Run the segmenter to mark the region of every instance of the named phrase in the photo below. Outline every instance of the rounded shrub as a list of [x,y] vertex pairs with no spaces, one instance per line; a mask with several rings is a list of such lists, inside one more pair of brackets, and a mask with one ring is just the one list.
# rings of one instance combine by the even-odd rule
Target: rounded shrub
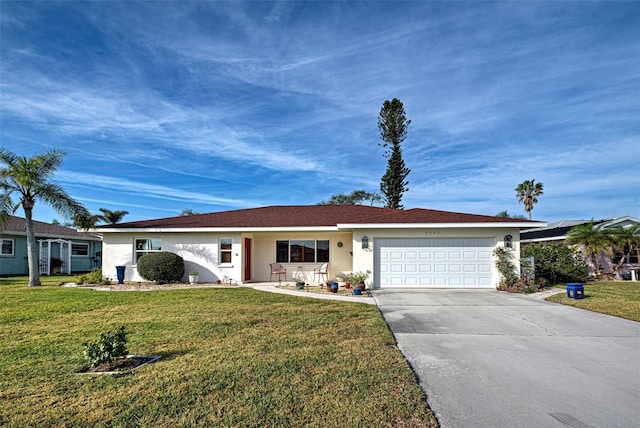
[[180,281],[184,275],[185,270],[183,258],[176,254],[168,252],[154,252],[141,256],[137,262],[137,270],[141,277],[149,281],[155,281],[161,283],[166,283]]

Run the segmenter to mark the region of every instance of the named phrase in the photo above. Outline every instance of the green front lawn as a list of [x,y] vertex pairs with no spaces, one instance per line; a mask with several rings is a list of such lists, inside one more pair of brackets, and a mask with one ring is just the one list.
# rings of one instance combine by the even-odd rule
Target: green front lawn
[[584,287],[585,299],[579,299],[567,298],[566,293],[558,294],[551,296],[547,300],[577,307],[584,309],[628,319],[640,322],[640,282],[620,281],[604,281],[600,282],[586,283]]
[[[67,277],[43,277],[49,286],[28,288],[26,278],[0,278],[0,426],[278,426],[320,426],[324,427],[373,426],[437,427],[437,423],[409,366],[395,346],[395,341],[376,307],[364,304],[326,301],[265,293],[246,288],[126,292],[104,292],[58,287]],[[160,354],[164,358],[129,375],[117,376],[91,376],[74,374],[82,365],[82,342],[95,340],[104,332],[124,323],[129,331],[129,352],[136,354]]]

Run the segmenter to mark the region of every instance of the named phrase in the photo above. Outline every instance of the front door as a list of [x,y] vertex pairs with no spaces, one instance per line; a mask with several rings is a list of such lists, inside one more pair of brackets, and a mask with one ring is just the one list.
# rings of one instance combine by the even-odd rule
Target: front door
[[251,281],[251,244],[252,240],[248,238],[244,238],[244,277],[243,281]]

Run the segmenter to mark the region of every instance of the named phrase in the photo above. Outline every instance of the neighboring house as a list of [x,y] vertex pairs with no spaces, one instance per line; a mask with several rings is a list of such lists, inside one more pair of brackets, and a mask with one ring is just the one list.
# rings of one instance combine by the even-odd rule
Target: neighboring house
[[[73,229],[37,221],[33,221],[39,258],[39,274],[47,275],[56,270],[62,273],[84,272],[100,266],[102,247],[101,238],[92,234],[80,233]],[[25,218],[10,216],[6,225],[0,231],[0,275],[28,275],[26,228],[25,230]]]
[[[573,227],[585,224],[590,223],[592,220],[564,220],[546,225],[548,226],[523,231],[520,236],[522,246],[534,243],[555,242],[560,243],[564,243],[568,233]],[[640,223],[640,219],[629,216],[622,217],[611,219],[593,220],[593,226],[603,229],[617,226],[628,227]],[[612,258],[608,255],[603,253],[598,256],[598,262],[603,269],[603,272],[607,274],[613,273]],[[636,253],[632,252],[623,265],[622,275],[626,277],[629,273],[629,268],[638,267],[638,258]],[[586,256],[585,260],[589,265],[590,273],[595,275],[595,267],[592,266],[590,258]],[[616,252],[613,256],[613,260],[617,261],[625,255],[620,252]]]
[[314,277],[313,270],[325,262],[329,263],[329,280],[338,272],[371,271],[368,286],[378,288],[409,287],[440,288],[495,288],[499,280],[492,253],[495,247],[507,245],[513,247],[515,258],[519,257],[520,230],[546,224],[525,220],[421,209],[400,210],[358,205],[315,205],[311,206],[274,206],[106,225],[97,229],[103,236],[103,271],[105,275],[115,275],[117,265],[125,265],[125,280],[141,281],[135,266],[139,257],[150,252],[169,251],[182,256],[185,261],[185,280],[189,272],[198,271],[200,282],[231,281],[236,283],[277,281],[276,277],[270,278],[270,264],[277,262],[287,269],[286,280],[291,281],[295,274],[303,273],[309,283],[320,283],[320,278]]

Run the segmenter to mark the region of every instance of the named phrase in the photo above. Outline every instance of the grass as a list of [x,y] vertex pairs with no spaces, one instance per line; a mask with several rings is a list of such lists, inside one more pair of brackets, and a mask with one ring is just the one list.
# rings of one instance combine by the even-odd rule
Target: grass
[[547,300],[601,313],[640,322],[640,282],[622,281],[600,281],[602,282],[585,283],[584,288],[585,299],[579,299],[567,298],[566,293],[558,294],[551,296]]
[[[27,278],[0,278],[0,421],[0,426],[203,426],[264,427],[289,426],[342,427],[354,426],[399,427],[437,427],[437,423],[408,364],[396,347],[394,339],[376,307],[362,304],[306,299],[257,291],[247,288],[178,290],[142,292],[104,292],[57,287],[69,277],[43,277],[46,287],[27,287]],[[162,359],[131,374],[118,376],[83,376],[74,374],[82,365],[82,342],[96,340],[99,334],[123,323],[129,332],[129,352],[137,354],[162,354]]]

